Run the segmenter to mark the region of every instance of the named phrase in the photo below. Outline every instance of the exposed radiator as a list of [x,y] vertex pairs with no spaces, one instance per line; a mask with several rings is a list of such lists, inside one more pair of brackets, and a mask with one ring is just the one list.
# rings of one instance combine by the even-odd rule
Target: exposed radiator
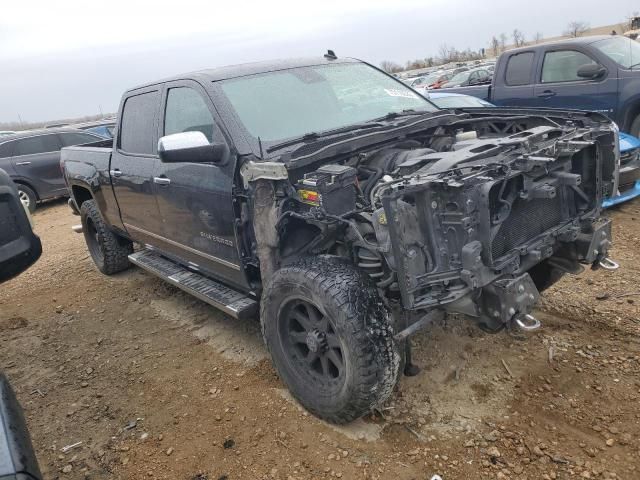
[[494,260],[499,258],[515,248],[529,241],[562,222],[561,204],[559,196],[551,199],[540,199],[526,200],[518,198],[514,201],[510,215],[500,226],[492,242],[492,256]]

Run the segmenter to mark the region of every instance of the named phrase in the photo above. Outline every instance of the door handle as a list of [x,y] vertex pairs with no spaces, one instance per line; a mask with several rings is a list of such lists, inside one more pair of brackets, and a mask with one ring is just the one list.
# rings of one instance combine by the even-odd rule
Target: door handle
[[536,96],[544,98],[549,98],[555,96],[557,93],[551,90],[546,90]]
[[18,166],[29,165],[32,163],[29,161],[25,161],[21,162],[16,162],[16,164],[14,165]]
[[110,170],[110,172],[109,172],[112,177],[118,177],[122,176],[122,172],[118,169],[112,169],[114,170]]
[[171,181],[169,178],[165,177],[154,177],[153,179],[154,183],[161,185],[167,185],[171,183]]

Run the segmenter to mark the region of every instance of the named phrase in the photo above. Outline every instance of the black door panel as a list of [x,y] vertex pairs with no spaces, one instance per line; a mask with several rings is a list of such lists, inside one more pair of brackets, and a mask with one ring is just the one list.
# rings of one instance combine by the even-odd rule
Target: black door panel
[[157,142],[157,117],[161,99],[159,90],[151,90],[127,97],[121,107],[122,114],[118,141],[111,158],[110,175],[113,189],[118,205],[122,221],[130,236],[135,240],[157,246],[162,247],[163,230],[156,199],[153,176],[160,162],[156,152]]
[[167,247],[171,253],[184,259],[206,272],[240,285],[244,284],[235,236],[235,221],[231,196],[232,179],[227,171],[214,165],[191,163],[182,164],[162,164],[155,178],[168,183],[155,183],[159,210],[162,217],[164,236],[172,242]]
[[[155,186],[165,237],[171,240],[170,253],[183,259],[206,273],[242,287],[246,287],[246,281],[243,273],[236,243],[234,210],[232,200],[234,161],[230,161],[221,166],[202,163],[160,163],[155,175]],[[160,136],[191,131],[201,131],[211,141],[225,141],[215,122],[212,103],[204,91],[196,82],[176,82],[167,85],[164,94],[164,115]]]

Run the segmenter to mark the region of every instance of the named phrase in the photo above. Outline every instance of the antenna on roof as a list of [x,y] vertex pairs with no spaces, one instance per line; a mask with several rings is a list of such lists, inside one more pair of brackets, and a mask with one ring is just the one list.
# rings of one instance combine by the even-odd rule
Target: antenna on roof
[[331,60],[335,60],[338,58],[332,49],[328,49],[326,54],[324,56],[326,59]]
[[262,143],[260,136],[257,137],[258,141],[260,156],[261,160],[264,160],[263,148]]

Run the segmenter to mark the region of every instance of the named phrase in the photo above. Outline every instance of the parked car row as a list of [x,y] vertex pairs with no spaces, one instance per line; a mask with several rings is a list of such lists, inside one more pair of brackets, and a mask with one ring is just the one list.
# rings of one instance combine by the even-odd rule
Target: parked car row
[[431,90],[456,86],[477,85],[485,84],[490,82],[493,70],[495,65],[489,61],[468,66],[464,66],[448,69],[441,69],[417,76],[404,79],[405,83],[421,93]]
[[108,118],[96,121],[88,122],[77,124],[72,125],[73,128],[79,129],[88,132],[96,134],[100,136],[108,139],[113,138],[116,122],[116,118]]

